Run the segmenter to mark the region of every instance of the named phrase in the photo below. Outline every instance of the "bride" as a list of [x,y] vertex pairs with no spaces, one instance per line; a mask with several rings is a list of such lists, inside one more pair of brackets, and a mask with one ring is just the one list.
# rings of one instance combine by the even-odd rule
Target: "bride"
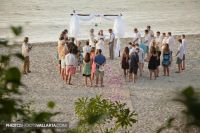
[[98,41],[96,45],[96,49],[101,49],[102,50],[102,54],[104,54],[104,51],[105,47],[104,49],[105,45],[104,47],[105,43],[104,41],[105,37],[103,33],[103,30],[100,30],[98,34]]

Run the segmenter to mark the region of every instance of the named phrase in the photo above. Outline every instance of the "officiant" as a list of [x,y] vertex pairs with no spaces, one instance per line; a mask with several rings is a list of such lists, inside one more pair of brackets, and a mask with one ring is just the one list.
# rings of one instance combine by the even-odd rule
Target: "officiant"
[[110,59],[113,60],[114,58],[114,46],[115,36],[112,29],[109,29],[108,32],[110,33],[109,44],[109,51]]

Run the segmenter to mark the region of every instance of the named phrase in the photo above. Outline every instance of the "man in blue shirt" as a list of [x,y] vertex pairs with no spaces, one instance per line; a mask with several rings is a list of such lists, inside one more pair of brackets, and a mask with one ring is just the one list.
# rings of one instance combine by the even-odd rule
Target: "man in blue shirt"
[[105,56],[101,54],[102,52],[102,50],[100,49],[97,50],[97,55],[95,57],[94,61],[96,65],[96,73],[95,71],[96,77],[96,85],[94,86],[98,86],[99,77],[100,77],[101,87],[105,86],[103,84],[104,70],[104,68],[103,68],[106,62],[106,60]]

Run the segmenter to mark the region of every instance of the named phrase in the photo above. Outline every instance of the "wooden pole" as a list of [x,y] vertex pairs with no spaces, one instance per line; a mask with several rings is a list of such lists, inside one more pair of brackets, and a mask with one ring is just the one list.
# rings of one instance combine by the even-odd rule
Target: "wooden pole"
[[[121,12],[119,15],[107,14],[103,15],[106,16],[122,16]],[[76,14],[79,16],[90,16],[90,14]],[[69,14],[72,16],[74,13],[75,15],[75,10],[73,10],[73,14]],[[100,17],[100,15],[95,15],[96,17]]]

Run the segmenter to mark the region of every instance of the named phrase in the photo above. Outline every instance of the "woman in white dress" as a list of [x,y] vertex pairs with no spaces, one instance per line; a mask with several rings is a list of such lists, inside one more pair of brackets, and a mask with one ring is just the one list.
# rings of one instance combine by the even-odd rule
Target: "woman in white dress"
[[103,30],[100,30],[98,34],[98,41],[96,45],[96,50],[99,49],[103,50],[102,51],[102,54],[104,54],[105,45],[104,38],[105,40],[105,36],[103,34]]
[[97,43],[96,46],[96,50],[101,49],[102,50],[102,54],[104,54],[104,42],[103,38],[100,38]]

